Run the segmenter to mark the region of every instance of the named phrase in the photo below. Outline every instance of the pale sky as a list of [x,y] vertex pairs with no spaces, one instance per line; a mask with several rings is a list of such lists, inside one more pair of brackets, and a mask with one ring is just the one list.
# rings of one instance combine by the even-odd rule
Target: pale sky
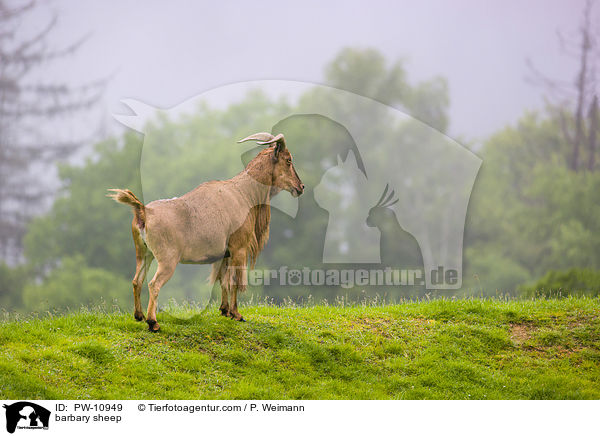
[[450,90],[450,135],[479,141],[508,124],[516,121],[525,111],[542,107],[544,89],[531,86],[525,81],[528,71],[525,60],[530,57],[538,68],[550,76],[573,81],[577,67],[576,61],[560,54],[556,33],[558,29],[573,33],[579,24],[583,0],[482,1],[478,0],[441,1],[255,1],[251,2],[92,0],[56,0],[42,7],[26,24],[28,30],[39,28],[52,10],[58,14],[59,22],[50,44],[65,45],[86,34],[91,36],[77,54],[45,70],[45,78],[59,78],[75,85],[114,73],[107,90],[104,111],[111,124],[110,112],[126,113],[127,109],[119,102],[123,98],[134,98],[159,107],[168,108],[210,89],[234,82],[267,79],[284,79],[323,83],[323,68],[344,46],[377,48],[391,61],[405,58],[409,81],[414,82],[440,75],[448,79]]

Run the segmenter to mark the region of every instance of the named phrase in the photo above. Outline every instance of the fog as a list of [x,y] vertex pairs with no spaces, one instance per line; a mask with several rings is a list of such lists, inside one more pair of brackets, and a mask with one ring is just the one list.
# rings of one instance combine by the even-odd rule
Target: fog
[[128,1],[76,2],[64,0],[42,5],[24,24],[25,33],[33,33],[55,12],[59,23],[48,41],[51,46],[61,47],[87,35],[87,40],[77,53],[44,69],[42,79],[60,79],[72,85],[110,76],[101,113],[109,132],[119,127],[109,114],[127,112],[120,99],[134,98],[166,109],[202,92],[227,84],[250,80],[283,79],[323,83],[323,67],[344,47],[373,47],[382,52],[390,62],[404,59],[411,83],[440,75],[448,80],[450,91],[450,135],[477,143],[509,123],[513,123],[526,111],[542,107],[544,89],[527,83],[528,69],[525,59],[530,58],[537,68],[553,78],[573,81],[577,61],[562,54],[555,33],[559,29],[567,34],[576,31],[583,5],[583,1],[558,1],[500,2],[458,1],[398,2],[388,1],[281,2],[267,1],[247,3],[242,2]]

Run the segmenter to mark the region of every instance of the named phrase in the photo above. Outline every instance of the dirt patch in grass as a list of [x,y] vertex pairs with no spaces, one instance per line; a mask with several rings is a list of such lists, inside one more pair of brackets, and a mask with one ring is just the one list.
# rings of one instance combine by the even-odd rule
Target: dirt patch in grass
[[524,324],[510,324],[510,333],[511,339],[515,344],[519,345],[531,339],[531,333],[534,329],[534,327],[530,325]]
[[363,331],[370,331],[378,335],[386,337],[390,337],[390,331],[392,327],[395,323],[395,320],[388,318],[380,318],[376,319],[368,318],[356,318],[352,320],[352,324],[358,328]]
[[400,334],[408,332],[417,335],[424,333],[431,327],[436,324],[436,320],[432,319],[416,318],[407,318],[400,320],[386,317],[378,318],[361,317],[350,320],[350,325],[355,329],[365,332],[370,332],[385,338],[395,338]]
[[581,347],[567,348],[563,346],[557,346],[555,350],[556,355],[560,358],[565,357],[569,357],[573,355],[574,353],[578,353],[582,351],[584,349]]
[[575,317],[570,317],[567,324],[569,328],[578,328],[583,326],[590,325],[598,323],[599,319],[599,315],[592,314],[586,315],[580,314]]

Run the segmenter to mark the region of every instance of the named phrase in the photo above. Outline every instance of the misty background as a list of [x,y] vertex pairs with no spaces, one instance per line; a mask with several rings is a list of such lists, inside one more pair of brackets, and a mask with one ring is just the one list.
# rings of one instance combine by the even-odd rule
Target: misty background
[[[465,239],[465,273],[463,290],[451,295],[532,295],[546,288],[563,291],[598,292],[600,260],[598,233],[598,180],[593,148],[597,123],[592,107],[597,90],[596,73],[599,6],[584,1],[478,2],[474,1],[386,2],[220,2],[58,1],[34,2],[0,1],[0,89],[5,110],[0,125],[0,143],[4,143],[0,173],[0,231],[1,235],[0,306],[7,310],[43,311],[106,300],[129,308],[131,278],[135,263],[129,232],[129,210],[120,210],[103,198],[105,187],[122,187],[140,191],[139,160],[143,137],[118,124],[111,115],[132,113],[120,100],[131,98],[167,109],[201,93],[231,83],[267,79],[295,80],[328,85],[362,94],[401,109],[457,140],[484,159],[469,209]],[[184,121],[168,120],[155,125],[166,145],[183,129],[210,130],[211,123],[225,123],[225,132],[210,131],[217,150],[250,133],[274,127],[260,125],[261,113],[268,114],[270,105],[283,104],[301,108],[303,99],[319,96],[295,95],[284,104],[276,96],[255,94],[207,102],[208,108]],[[285,133],[300,138],[307,125],[345,150],[339,132],[314,120],[304,120]],[[160,298],[194,298],[194,286],[182,275]],[[264,266],[287,255],[271,245],[264,254]],[[191,159],[197,136],[191,135],[179,165]],[[283,234],[290,223],[274,218],[272,235]],[[578,88],[584,51],[587,57],[585,89]],[[278,300],[288,295],[285,290],[257,290]],[[18,59],[31,48],[54,55]],[[589,47],[582,48],[582,28],[590,34]],[[330,299],[336,293],[325,289],[319,295]],[[574,143],[580,151],[573,168]],[[410,295],[422,295],[425,290],[414,290]],[[182,172],[175,164],[173,178]],[[303,293],[295,288],[293,298]],[[20,74],[19,65],[29,66]],[[14,19],[8,16],[22,9]]]
[[531,1],[527,2],[429,1],[334,1],[325,3],[313,1],[291,2],[262,1],[253,3],[231,2],[144,1],[71,2],[66,0],[45,2],[24,20],[23,33],[34,33],[55,13],[58,19],[56,28],[47,38],[49,46],[63,47],[82,37],[89,38],[77,53],[38,72],[40,77],[82,84],[94,79],[111,77],[105,92],[104,106],[107,128],[116,128],[109,114],[127,111],[119,101],[124,98],[135,98],[157,107],[168,108],[202,92],[227,84],[250,80],[277,79],[324,83],[323,67],[344,47],[375,48],[391,62],[403,60],[411,79],[417,81],[439,75],[449,82],[450,135],[478,141],[521,116],[524,111],[543,107],[545,92],[525,81],[531,74],[526,64],[529,57],[541,71],[556,79],[572,81],[579,60],[564,56],[557,39],[557,30],[573,35],[578,27],[584,1]]

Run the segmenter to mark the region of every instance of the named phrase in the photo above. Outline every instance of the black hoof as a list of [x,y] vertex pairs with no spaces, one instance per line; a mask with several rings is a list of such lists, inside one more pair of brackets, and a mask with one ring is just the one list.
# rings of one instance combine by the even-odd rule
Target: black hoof
[[229,313],[228,309],[225,309],[221,308],[220,311],[221,311],[221,315],[224,316],[228,316],[229,314]]
[[238,321],[242,322],[246,322],[246,321],[242,316]]
[[156,321],[148,320],[147,319],[148,327],[150,332],[155,333],[159,331],[160,327],[160,326]]
[[143,321],[145,317],[143,316],[145,315],[141,314],[135,313],[134,316],[135,320],[138,321]]

